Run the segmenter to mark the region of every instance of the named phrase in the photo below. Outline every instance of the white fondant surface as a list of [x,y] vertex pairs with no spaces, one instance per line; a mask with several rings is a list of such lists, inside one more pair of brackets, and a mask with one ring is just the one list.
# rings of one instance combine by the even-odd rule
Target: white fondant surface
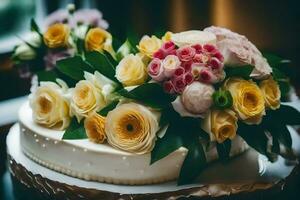
[[[205,184],[210,183],[244,183],[251,182],[249,183],[260,182],[274,182],[286,177],[290,173],[294,166],[285,164],[284,159],[280,158],[277,162],[273,163],[268,162],[264,156],[258,155],[255,151],[251,149],[243,154],[234,158],[229,162],[225,164],[218,162],[214,162],[206,169],[202,173],[199,178],[198,184],[181,186],[177,186],[176,182],[170,182],[162,184],[156,184],[144,186],[133,186],[119,185],[87,181],[62,174],[49,169],[38,164],[31,160],[23,154],[20,145],[20,136],[19,125],[15,124],[11,129],[7,139],[7,150],[9,155],[18,163],[25,167],[26,169],[34,174],[38,174],[45,178],[63,183],[80,187],[125,194],[134,194],[157,193],[180,190],[185,188],[200,187]],[[290,126],[289,128],[292,133],[293,142],[293,147],[297,152],[299,156],[300,153],[300,140],[299,136]]]
[[[36,124],[32,119],[32,112],[27,102],[21,108],[19,114],[21,145],[22,150],[28,157],[42,165],[65,174],[87,180],[120,184],[150,184],[175,180],[178,176],[183,162],[187,153],[187,149],[181,148],[155,163],[150,165],[151,154],[138,155],[122,151],[114,148],[106,144],[96,144],[91,142],[87,139],[83,140],[61,140],[64,132],[48,129]],[[231,156],[236,155],[245,151],[248,147],[244,141],[240,137],[236,137],[232,143]],[[212,145],[206,156],[209,162],[217,159],[217,152],[215,146]]]

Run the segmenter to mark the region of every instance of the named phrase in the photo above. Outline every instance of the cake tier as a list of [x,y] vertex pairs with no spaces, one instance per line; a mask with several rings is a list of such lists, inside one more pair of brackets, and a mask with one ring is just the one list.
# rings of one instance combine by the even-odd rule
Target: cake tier
[[[150,184],[164,182],[176,179],[179,174],[181,166],[187,153],[187,149],[181,148],[155,163],[150,165],[151,154],[138,155],[126,152],[113,148],[107,144],[96,144],[91,142],[87,139],[79,140],[62,140],[63,132],[45,128],[35,123],[32,119],[32,111],[27,102],[20,108],[19,115],[21,147],[23,152],[30,158],[36,162],[46,167],[65,174],[82,179],[94,181],[118,184],[128,184],[132,185],[141,184]],[[245,151],[248,147],[246,143],[238,136],[232,142],[231,156],[239,154]],[[216,148],[213,142],[206,153],[208,162],[212,162],[218,158]]]

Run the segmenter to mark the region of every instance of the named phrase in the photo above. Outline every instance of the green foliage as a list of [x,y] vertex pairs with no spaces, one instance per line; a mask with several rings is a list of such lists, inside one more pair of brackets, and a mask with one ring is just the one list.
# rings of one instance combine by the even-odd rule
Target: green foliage
[[36,32],[42,37],[43,37],[43,35],[40,30],[37,24],[33,18],[32,18],[30,22],[31,30],[31,31],[35,31]]
[[132,53],[137,53],[137,51],[135,47],[130,43],[128,39],[127,39],[118,50],[116,54],[116,57],[118,61],[121,61],[123,57]]
[[109,112],[115,108],[119,102],[119,100],[114,100],[116,101],[113,101],[109,104],[100,110],[98,113],[99,114],[102,116],[107,116],[108,112]]
[[78,123],[76,119],[77,118],[73,118],[69,126],[64,133],[63,138],[61,139],[67,140],[82,139],[86,139],[87,137],[83,123],[84,122]]
[[226,73],[226,77],[236,77],[240,78],[249,79],[250,77],[251,72],[252,72],[254,67],[250,65],[246,65],[244,66],[226,66],[224,69]]
[[111,62],[109,60],[105,54],[95,51],[91,51],[93,52],[87,52],[85,56],[86,58],[86,62],[88,62],[92,67],[93,65],[94,69],[98,71],[105,76],[110,79],[116,81],[114,82],[118,82],[118,81],[115,77],[115,68]]
[[231,147],[231,141],[232,140],[228,139],[226,140],[222,143],[218,143],[216,144],[217,150],[219,157],[220,160],[223,161],[228,161],[230,157],[229,158]]
[[56,81],[56,80],[58,77],[58,75],[53,71],[38,71],[36,74],[38,78],[38,82],[45,81],[57,82]]
[[164,92],[162,86],[156,83],[146,83],[137,87],[130,91],[128,91],[125,89],[119,90],[118,92],[121,96],[138,101],[142,102],[142,103],[155,108],[161,108],[165,107],[169,104],[174,100],[174,97]]
[[75,80],[80,80],[84,79],[84,71],[90,72],[92,73],[94,72],[94,68],[86,62],[82,60],[83,59],[79,56],[75,56],[73,57],[72,57],[60,60],[56,62],[57,66],[57,69],[64,74]]

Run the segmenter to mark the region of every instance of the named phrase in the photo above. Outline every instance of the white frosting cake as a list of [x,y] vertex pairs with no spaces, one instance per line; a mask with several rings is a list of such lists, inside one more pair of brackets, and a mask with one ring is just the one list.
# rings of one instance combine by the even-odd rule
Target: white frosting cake
[[[35,123],[32,118],[32,110],[26,102],[19,111],[19,119],[21,134],[21,147],[23,151],[28,157],[42,165],[59,172],[82,179],[118,184],[128,184],[132,185],[141,184],[150,184],[175,180],[179,175],[180,169],[187,153],[187,149],[181,148],[155,163],[150,165],[151,154],[138,155],[118,150],[106,144],[96,144],[91,142],[87,139],[81,140],[62,140],[63,132],[45,128]],[[247,145],[240,137],[236,137],[232,142],[232,146],[230,155],[233,156],[241,153],[248,149]],[[212,143],[206,154],[208,162],[216,160],[218,156],[215,144]]]

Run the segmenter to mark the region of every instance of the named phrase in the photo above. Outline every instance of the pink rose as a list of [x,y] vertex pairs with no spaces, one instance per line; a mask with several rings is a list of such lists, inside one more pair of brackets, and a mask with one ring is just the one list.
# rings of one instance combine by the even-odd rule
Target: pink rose
[[173,81],[168,80],[170,81],[165,81],[163,84],[164,91],[170,94],[173,94],[175,91],[174,86],[172,82]]
[[222,70],[224,65],[222,64],[224,63],[220,62],[220,60],[214,57],[212,59],[211,57],[210,63],[210,67],[212,70],[213,71],[218,71]]
[[202,45],[200,44],[196,44],[192,45],[192,48],[194,48],[197,55],[198,54],[202,53]]
[[191,66],[192,68],[193,61],[189,61],[187,62],[182,62],[181,65],[185,70],[186,72],[191,71]]
[[202,68],[204,69],[201,69],[199,76],[199,80],[204,83],[210,83],[208,84],[215,83],[217,82],[217,79],[215,75],[208,69]]
[[174,76],[177,77],[181,76],[185,73],[185,69],[181,67],[180,67],[176,69],[174,73]]
[[174,55],[168,55],[163,61],[164,73],[166,77],[171,77],[175,71],[176,69],[180,67],[181,63],[178,57]]
[[177,56],[179,57],[180,61],[187,62],[191,60],[192,60],[192,59],[194,56],[196,52],[197,51],[193,48],[189,46],[182,46],[184,47],[180,47],[177,51]]
[[163,43],[162,48],[162,50],[166,53],[164,54],[171,55],[169,54],[175,55],[176,51],[175,48],[175,44],[171,41]]
[[185,78],[184,76],[179,76],[181,77],[174,77],[172,80],[172,84],[173,82],[174,89],[176,93],[181,94],[183,91],[186,85]]
[[272,73],[272,69],[266,60],[258,49],[244,36],[233,32],[229,30],[224,28],[216,27],[212,26],[205,29],[203,31],[214,33],[217,38],[217,46],[221,53],[224,57],[225,64],[236,66],[240,66],[249,64],[254,66],[254,70],[251,74],[251,77],[258,79],[264,78]]
[[161,49],[160,49],[154,53],[153,56],[155,58],[161,59],[161,60],[165,58],[165,52]]
[[160,59],[156,58],[155,58],[149,63],[148,68],[148,73],[152,78],[154,80],[159,82],[163,80],[164,80],[165,76],[164,75],[164,69],[162,65],[162,61]]
[[190,72],[186,72],[188,73],[185,73],[184,77],[186,85],[189,85],[190,84],[194,81],[194,77],[192,73]]

